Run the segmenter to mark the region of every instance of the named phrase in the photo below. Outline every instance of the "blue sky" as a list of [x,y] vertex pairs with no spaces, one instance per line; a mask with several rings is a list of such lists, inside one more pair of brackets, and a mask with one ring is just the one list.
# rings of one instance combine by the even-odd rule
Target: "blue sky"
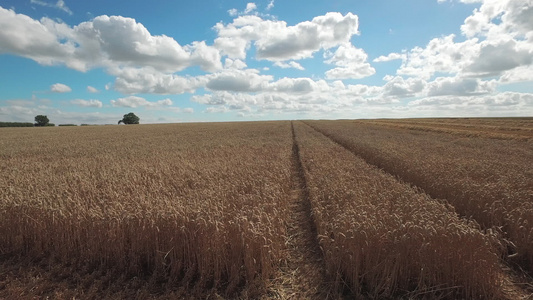
[[386,0],[334,1],[270,0],[253,2],[224,0],[194,1],[144,1],[0,0],[0,121],[32,122],[35,115],[46,114],[53,123],[115,124],[125,113],[134,112],[145,123],[337,118],[531,116],[533,112],[533,6],[532,0]]

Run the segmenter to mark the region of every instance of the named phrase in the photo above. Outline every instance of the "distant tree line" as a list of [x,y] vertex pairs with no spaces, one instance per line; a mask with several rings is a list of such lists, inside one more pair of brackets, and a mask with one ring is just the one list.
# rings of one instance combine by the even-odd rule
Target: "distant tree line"
[[29,122],[0,122],[0,127],[33,127],[34,125],[33,123]]
[[[35,118],[35,123],[25,122],[0,122],[0,127],[38,127],[55,126],[55,123],[50,123],[48,117],[45,115],[36,115]],[[140,118],[132,112],[124,115],[122,119],[118,121],[118,124],[139,124]],[[57,126],[78,126],[75,124],[60,124]],[[81,124],[81,126],[90,126],[90,124]]]

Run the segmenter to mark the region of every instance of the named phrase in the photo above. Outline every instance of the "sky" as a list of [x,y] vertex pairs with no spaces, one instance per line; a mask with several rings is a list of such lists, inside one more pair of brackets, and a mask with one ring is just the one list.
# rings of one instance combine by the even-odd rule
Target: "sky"
[[33,122],[36,115],[46,115],[54,124],[116,124],[126,113],[133,112],[145,123],[318,119],[403,118],[410,117],[494,117],[533,116],[533,0],[258,0],[254,2],[229,0],[182,1],[173,0],[87,1],[64,0],[0,0],[0,122]]

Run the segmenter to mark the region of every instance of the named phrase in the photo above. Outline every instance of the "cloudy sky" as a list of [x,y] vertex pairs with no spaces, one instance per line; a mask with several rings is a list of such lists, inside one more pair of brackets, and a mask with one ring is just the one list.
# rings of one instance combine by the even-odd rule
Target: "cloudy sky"
[[32,122],[36,114],[46,114],[53,123],[115,123],[126,113],[133,112],[141,118],[141,123],[336,118],[533,116],[533,0],[340,0],[320,1],[298,0],[258,0],[254,2],[227,0],[179,1],[166,0],[150,1],[0,0],[0,121]]

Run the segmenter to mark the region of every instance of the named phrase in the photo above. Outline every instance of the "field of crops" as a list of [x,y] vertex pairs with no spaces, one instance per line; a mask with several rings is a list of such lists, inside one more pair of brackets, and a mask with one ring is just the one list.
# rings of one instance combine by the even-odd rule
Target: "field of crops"
[[0,298],[123,299],[212,298],[270,299],[415,298],[518,299],[532,294],[533,252],[533,119],[453,119],[294,121],[36,128],[1,128],[0,138]]

